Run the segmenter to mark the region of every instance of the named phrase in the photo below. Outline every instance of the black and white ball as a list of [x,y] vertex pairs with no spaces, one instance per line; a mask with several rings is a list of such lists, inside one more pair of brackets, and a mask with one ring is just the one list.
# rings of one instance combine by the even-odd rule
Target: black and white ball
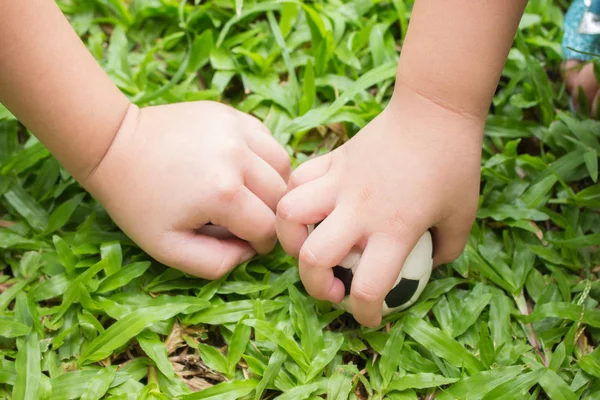
[[[432,237],[430,231],[426,231],[421,237],[409,254],[397,278],[393,287],[386,296],[382,308],[382,316],[407,309],[416,302],[429,281],[432,272],[433,262],[433,248]],[[333,268],[334,276],[343,282],[345,289],[345,296],[342,302],[335,305],[352,314],[350,299],[351,287],[354,274],[359,264],[361,254],[355,250],[352,250],[341,263]],[[309,235],[314,230],[315,226],[311,225],[307,227]]]

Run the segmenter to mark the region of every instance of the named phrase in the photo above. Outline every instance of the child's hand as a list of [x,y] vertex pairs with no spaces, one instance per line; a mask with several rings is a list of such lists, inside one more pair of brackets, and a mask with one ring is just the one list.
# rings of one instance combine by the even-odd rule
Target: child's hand
[[[285,190],[290,168],[289,157],[263,124],[253,117],[222,104],[211,102],[197,102],[153,107],[141,109],[131,107],[120,130],[102,161],[82,183],[103,205],[113,219],[128,236],[153,257],[165,264],[203,278],[215,279],[255,254],[269,252],[276,243],[274,210]],[[222,227],[238,237],[218,238],[200,230],[209,223]]]
[[[353,315],[359,323],[373,328],[380,323],[382,302],[390,289],[405,259],[422,234],[433,226],[435,255],[434,264],[446,263],[458,257],[465,246],[477,209],[483,120],[470,116],[464,116],[435,104],[415,94],[398,96],[387,109],[347,143],[329,154],[307,162],[291,174],[287,193],[279,203],[277,211],[277,234],[286,251],[299,258],[300,275],[307,291],[317,299],[340,302],[344,295],[343,283],[335,278],[331,268],[343,260],[353,246],[364,252],[352,283],[351,302]],[[307,225],[319,222],[327,217],[307,239]]]
[[[570,59],[563,63],[563,73],[566,83],[566,89],[571,99],[573,108],[579,112],[589,112],[592,118],[598,118],[598,99],[600,95],[600,87],[594,73],[594,63],[588,63],[582,66],[582,61]],[[580,104],[580,90],[582,91],[588,106],[588,110],[582,110],[582,104]]]

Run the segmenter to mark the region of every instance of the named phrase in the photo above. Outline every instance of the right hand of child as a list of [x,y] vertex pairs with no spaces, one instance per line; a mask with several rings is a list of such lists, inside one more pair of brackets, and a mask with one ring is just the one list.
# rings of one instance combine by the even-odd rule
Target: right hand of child
[[[481,144],[485,119],[460,112],[451,107],[443,106],[400,84],[391,101],[384,111],[342,146],[327,154],[307,162],[294,171],[289,180],[288,192],[278,204],[278,238],[285,250],[299,259],[299,274],[306,291],[317,299],[340,303],[346,294],[342,280],[335,277],[332,269],[354,251],[362,254],[353,277],[348,303],[354,318],[361,324],[375,329],[382,321],[382,302],[391,289],[408,255],[423,233],[431,227],[434,241],[434,266],[452,261],[461,255],[477,212],[480,172]],[[309,237],[307,226],[321,222]]]
[[[271,251],[276,242],[275,225],[275,212],[278,201],[286,191],[286,183],[290,170],[289,156],[259,120],[220,103],[205,101],[140,108],[131,105],[120,129],[106,153],[82,184],[105,208],[117,225],[146,252],[160,262],[201,278],[216,279],[257,253],[263,254]],[[210,234],[207,229],[211,223],[233,234],[225,238]]]

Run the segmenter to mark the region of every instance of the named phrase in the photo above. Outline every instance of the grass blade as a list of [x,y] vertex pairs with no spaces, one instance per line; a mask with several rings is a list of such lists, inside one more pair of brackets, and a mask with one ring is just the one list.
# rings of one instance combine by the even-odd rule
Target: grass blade
[[397,67],[397,63],[390,63],[373,69],[361,76],[349,89],[345,91],[332,103],[327,107],[323,108],[313,109],[305,114],[293,120],[286,126],[281,129],[284,132],[293,134],[314,128],[323,124],[328,120],[358,93],[370,87],[382,82],[395,76]]
[[502,398],[503,399],[521,399],[531,387],[533,387],[545,374],[546,370],[542,368],[523,374],[510,381],[505,382],[499,385],[485,395],[481,400],[489,400]]
[[549,369],[548,369],[539,381],[540,385],[551,400],[576,400],[580,398],[574,393],[560,376],[555,372]]
[[[238,301],[234,301],[223,304],[215,304],[185,319],[185,324],[194,325],[202,323],[216,325],[237,322],[246,315],[253,316],[254,312],[255,302],[251,300],[242,300]],[[265,313],[269,313],[280,309],[286,305],[286,303],[278,300],[262,300],[261,303]]]
[[497,387],[502,385],[508,382],[512,382],[524,369],[520,366],[512,366],[510,367],[503,367],[487,371],[480,372],[469,377],[464,377],[456,384],[440,393],[436,398],[440,400],[460,400],[468,398],[470,400],[481,400],[485,394]]
[[14,338],[27,335],[31,332],[31,327],[28,326],[12,318],[0,316],[0,336],[7,338]]
[[450,384],[457,382],[459,378],[447,378],[443,376],[429,373],[418,373],[418,374],[399,376],[392,380],[390,384],[386,386],[386,392],[395,391],[403,391],[409,389],[421,389],[432,388]]
[[40,394],[41,366],[40,362],[41,356],[39,338],[35,330],[25,338],[21,338],[17,340],[17,346],[19,351],[15,363],[15,370],[23,372],[17,374],[15,383],[12,394],[14,400],[40,400]]
[[227,361],[229,374],[233,376],[236,366],[242,357],[250,341],[251,327],[242,322],[248,317],[244,316],[236,326],[231,337],[228,347]]
[[249,319],[242,322],[252,327],[266,338],[280,347],[305,371],[309,368],[309,361],[307,356],[301,349],[297,342],[296,342],[282,331],[270,323],[269,322],[253,319]]
[[452,322],[452,336],[455,337],[459,336],[465,333],[469,327],[476,323],[477,320],[482,312],[488,305],[492,299],[492,295],[489,293],[480,293],[476,287],[464,300],[465,307],[456,315]]
[[398,367],[400,362],[400,357],[398,357],[402,350],[405,335],[404,330],[404,325],[402,320],[395,324],[390,333],[390,335],[381,354],[379,365],[379,370],[383,379],[384,387],[387,387],[390,383],[394,374],[398,371]]
[[69,200],[65,202],[55,209],[50,215],[48,219],[48,223],[45,230],[45,234],[50,234],[62,228],[69,220],[77,208],[81,203],[86,194],[78,194]]
[[142,349],[146,354],[150,358],[165,377],[170,378],[175,377],[175,372],[172,364],[168,357],[168,356],[165,344],[161,341],[159,337],[155,332],[148,331],[144,331],[136,336],[137,341]]
[[151,262],[138,262],[126,266],[122,268],[115,273],[102,280],[96,291],[98,293],[105,293],[123,287],[135,279],[143,275],[150,266]]
[[444,358],[456,367],[465,367],[472,373],[479,372],[482,368],[480,362],[470,353],[446,333],[424,321],[408,315],[405,321],[405,330],[414,340],[440,357]]
[[190,306],[186,304],[177,304],[173,305],[148,307],[128,315],[111,326],[90,343],[83,353],[79,361],[81,365],[84,365],[102,360],[112,353],[116,349],[125,344],[135,336],[151,325],[157,322],[169,319],[187,309]]
[[11,186],[11,189],[5,192],[4,196],[6,200],[27,222],[32,228],[39,232],[43,232],[48,224],[48,216],[46,212],[19,184],[16,183]]
[[353,375],[341,367],[337,367],[331,377],[329,378],[327,386],[327,399],[347,399],[352,389],[352,383]]
[[255,395],[254,399],[259,400],[267,386],[270,385],[280,371],[281,367],[288,358],[287,354],[280,348],[278,347],[269,359],[269,361],[262,378],[257,386]]
[[104,397],[104,396],[109,389],[110,385],[114,378],[116,374],[117,368],[116,366],[109,366],[100,370],[87,382],[86,386],[85,391],[79,400],[98,400]]
[[121,245],[117,240],[116,242],[103,243],[100,248],[101,252],[101,257],[108,260],[108,264],[105,268],[105,272],[107,276],[111,276],[117,272],[122,268],[122,258],[123,260]]
[[335,335],[330,335],[325,347],[318,353],[314,357],[310,358],[310,367],[307,372],[306,376],[305,383],[309,382],[320,374],[323,370],[334,358],[340,349],[344,342],[344,338],[340,333]]
[[208,388],[196,393],[185,395],[180,397],[181,400],[198,400],[202,399],[207,400],[236,400],[242,398],[252,392],[258,384],[258,381],[251,379],[240,381],[224,382]]
[[292,317],[296,317],[300,330],[299,335],[301,340],[302,348],[307,354],[308,359],[312,359],[323,349],[324,345],[323,333],[320,328],[318,319],[314,309],[309,310],[308,306],[308,302],[293,285],[290,285],[288,290],[290,295],[291,303],[291,311]]

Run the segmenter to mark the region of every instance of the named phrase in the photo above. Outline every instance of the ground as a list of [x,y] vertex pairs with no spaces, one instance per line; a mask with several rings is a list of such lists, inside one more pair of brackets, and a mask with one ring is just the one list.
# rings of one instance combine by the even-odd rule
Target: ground
[[[360,328],[351,317],[307,296],[299,280],[296,261],[279,249],[239,267],[222,280],[211,282],[188,277],[153,261],[118,231],[101,207],[91,199],[36,140],[0,105],[0,398],[13,399],[371,399],[600,399],[600,280],[600,214],[600,186],[597,182],[600,125],[586,116],[570,112],[560,73],[562,21],[566,1],[530,0],[487,120],[483,150],[480,209],[467,246],[460,259],[437,270],[418,303],[408,311],[388,317],[379,329]],[[122,90],[139,105],[208,99],[222,101],[262,118],[293,158],[294,166],[343,143],[382,110],[389,98],[412,0],[286,2],[138,0],[66,0],[59,3],[86,45]]]

